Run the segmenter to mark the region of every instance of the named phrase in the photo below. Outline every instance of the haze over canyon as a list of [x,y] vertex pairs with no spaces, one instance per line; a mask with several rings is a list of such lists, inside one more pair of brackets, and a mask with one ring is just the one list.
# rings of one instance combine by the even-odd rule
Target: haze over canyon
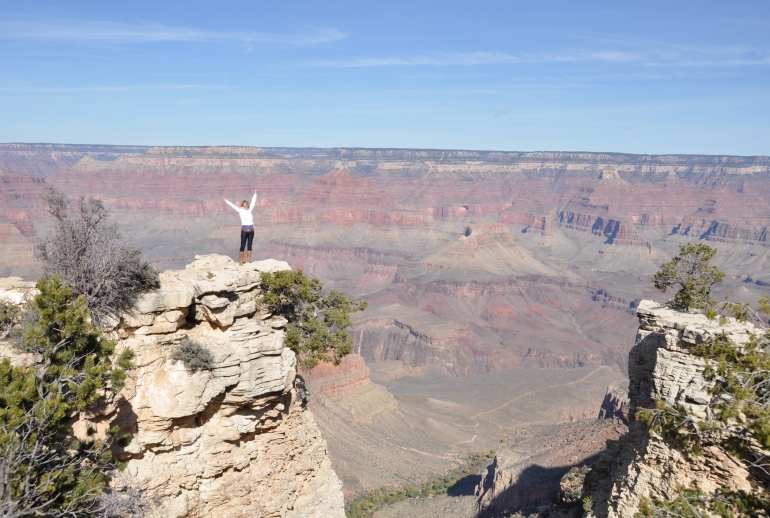
[[40,196],[51,186],[71,196],[95,196],[105,201],[126,234],[132,236],[159,270],[184,267],[197,254],[237,254],[238,218],[220,197],[238,202],[257,189],[255,259],[276,258],[323,280],[327,285],[367,299],[370,308],[357,316],[353,327],[354,353],[339,367],[323,366],[310,373],[311,408],[327,441],[335,470],[349,491],[419,480],[521,431],[595,416],[608,385],[623,384],[637,324],[635,308],[641,298],[667,299],[652,287],[651,275],[686,242],[704,241],[719,250],[714,262],[728,275],[717,293],[752,302],[770,293],[768,230],[770,223],[770,157],[541,152],[528,153],[391,149],[95,146],[48,144],[3,144],[0,153],[0,276],[19,275],[31,280],[40,273],[32,249],[45,236],[47,223]]

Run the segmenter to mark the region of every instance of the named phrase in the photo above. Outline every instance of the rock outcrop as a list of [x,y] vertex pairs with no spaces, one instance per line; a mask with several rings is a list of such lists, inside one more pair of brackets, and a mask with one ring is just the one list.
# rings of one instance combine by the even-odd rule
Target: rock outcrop
[[627,391],[626,387],[614,386],[610,386],[607,390],[598,415],[598,419],[608,419],[617,418],[627,425],[629,421],[629,403]]
[[[129,484],[139,489],[147,500],[153,503],[152,517],[344,517],[343,486],[331,467],[325,441],[296,387],[296,362],[294,353],[283,345],[285,319],[260,310],[256,303],[260,272],[288,269],[288,264],[270,259],[239,267],[225,255],[200,256],[184,270],[161,273],[161,288],[141,297],[134,311],[113,323],[111,333],[119,340],[118,351],[129,346],[136,354],[135,369],[130,372],[126,387],[112,402],[82,414],[72,428],[77,435],[86,433],[89,427],[101,432],[114,425],[131,434],[130,442],[117,450],[117,460],[126,463],[125,476],[114,484]],[[213,369],[189,373],[182,362],[171,359],[172,351],[185,337],[197,342],[213,353]]]
[[[700,489],[706,493],[711,493],[720,488],[751,491],[751,476],[745,466],[715,446],[705,446],[702,455],[689,454],[671,446],[667,441],[650,432],[642,421],[632,419],[628,434],[610,446],[586,477],[584,494],[592,497],[594,505],[589,517],[606,518],[621,518],[635,515],[642,498],[672,501],[679,495],[678,486]],[[760,331],[749,323],[742,323],[731,318],[724,324],[703,315],[677,312],[650,301],[641,301],[638,310],[640,325],[636,341],[629,358],[629,387],[630,415],[634,416],[638,408],[653,408],[655,400],[662,400],[674,407],[681,404],[695,420],[710,416],[713,396],[709,390],[714,384],[704,376],[705,361],[690,352],[692,346],[712,340],[717,334],[724,333],[736,344],[746,343],[752,334]]]
[[[689,454],[650,431],[645,423],[634,418],[639,408],[654,408],[655,401],[662,400],[674,408],[681,404],[694,419],[701,420],[711,415],[713,382],[704,377],[705,361],[691,352],[693,345],[705,343],[724,332],[735,344],[745,344],[758,329],[750,323],[742,323],[731,318],[726,321],[710,320],[702,314],[679,313],[652,301],[642,300],[637,311],[640,323],[635,345],[630,353],[628,399],[618,387],[610,387],[601,406],[600,417],[609,417],[620,426],[628,422],[628,432],[621,437],[607,437],[607,447],[591,465],[582,488],[582,499],[562,499],[557,505],[558,482],[542,461],[533,463],[528,449],[501,448],[479,488],[480,516],[499,516],[504,512],[540,510],[540,517],[628,518],[635,515],[642,499],[672,501],[676,499],[681,485],[711,493],[720,488],[752,491],[752,477],[746,467],[716,446],[705,446],[701,455]],[[552,486],[548,494],[535,492],[529,479],[537,478]],[[558,465],[561,475],[583,460],[576,457],[579,461]],[[592,503],[591,510],[583,515],[583,503],[588,497]],[[523,467],[522,458],[538,469]],[[562,480],[562,486],[571,481]]]
[[560,484],[564,476],[575,466],[581,466],[593,462],[606,446],[606,441],[615,441],[628,429],[618,418],[581,421],[560,426],[545,427],[529,439],[500,446],[493,462],[484,474],[476,492],[479,498],[477,505],[479,518],[489,518],[509,515],[515,512],[533,513],[553,502],[564,489]]

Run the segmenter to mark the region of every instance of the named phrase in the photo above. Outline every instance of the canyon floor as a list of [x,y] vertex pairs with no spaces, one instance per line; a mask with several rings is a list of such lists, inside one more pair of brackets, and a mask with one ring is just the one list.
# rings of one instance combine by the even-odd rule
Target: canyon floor
[[464,463],[470,453],[495,449],[502,443],[539,435],[551,425],[596,418],[608,386],[623,383],[624,378],[606,366],[594,366],[571,369],[519,369],[457,378],[438,368],[425,369],[393,379],[393,363],[375,363],[370,365],[373,381],[363,380],[357,385],[324,392],[322,381],[312,377],[309,385],[311,392],[310,406],[328,443],[334,467],[349,494],[380,486],[402,487],[410,484],[415,486]]
[[404,500],[384,507],[375,511],[373,518],[475,518],[476,514],[475,505],[477,499],[473,496],[442,496]]

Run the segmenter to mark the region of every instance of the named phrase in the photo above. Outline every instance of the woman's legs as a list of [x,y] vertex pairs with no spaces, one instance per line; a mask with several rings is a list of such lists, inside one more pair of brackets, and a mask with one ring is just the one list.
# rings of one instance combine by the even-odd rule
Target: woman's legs
[[245,250],[247,243],[249,234],[251,234],[253,240],[253,233],[246,232],[242,231],[241,234],[241,238],[239,254],[239,265],[243,264],[244,249]]
[[254,236],[254,232],[252,231],[253,232],[248,232],[247,245],[247,262],[251,263],[252,248]]
[[249,232],[241,231],[241,241],[239,255],[239,265],[243,264],[244,251],[247,250],[247,262],[251,262],[251,258],[254,235],[253,231]]

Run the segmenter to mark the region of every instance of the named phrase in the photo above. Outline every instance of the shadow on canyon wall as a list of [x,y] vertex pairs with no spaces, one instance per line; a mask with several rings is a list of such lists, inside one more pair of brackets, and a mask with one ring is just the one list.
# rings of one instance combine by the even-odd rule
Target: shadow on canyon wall
[[[525,514],[537,512],[540,507],[549,505],[557,501],[560,493],[560,481],[571,468],[594,463],[601,455],[595,455],[582,462],[570,465],[551,467],[546,467],[534,464],[525,468],[517,478],[516,482],[496,496],[487,507],[479,511],[478,518],[495,518],[508,515],[517,512],[521,512]],[[491,471],[485,479],[491,481],[493,475]],[[494,470],[494,464],[487,469]]]

